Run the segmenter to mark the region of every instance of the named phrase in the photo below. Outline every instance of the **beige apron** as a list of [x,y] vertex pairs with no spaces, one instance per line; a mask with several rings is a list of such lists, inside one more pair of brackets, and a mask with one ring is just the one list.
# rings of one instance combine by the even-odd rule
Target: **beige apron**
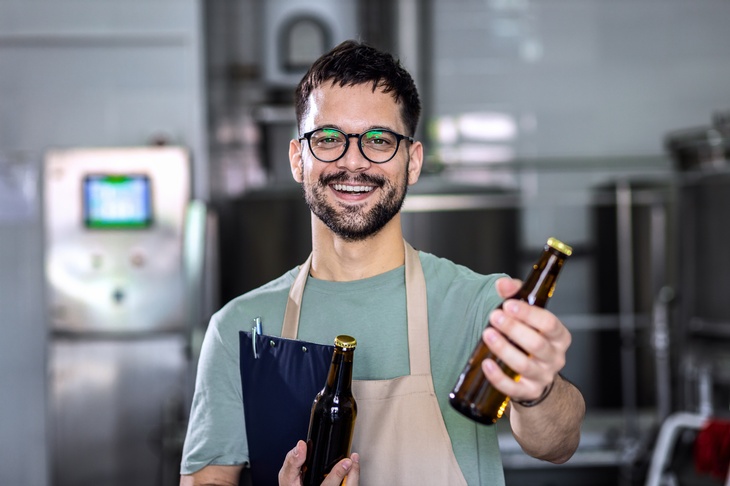
[[[416,485],[455,486],[467,484],[456,460],[435,393],[431,375],[425,278],[417,252],[405,241],[405,262],[409,353],[411,374],[390,380],[354,380],[353,390],[358,406],[358,412],[352,450],[361,454],[360,485]],[[311,255],[301,267],[299,273],[291,287],[283,324],[282,337],[296,339],[298,332],[299,317],[304,288],[311,266]]]

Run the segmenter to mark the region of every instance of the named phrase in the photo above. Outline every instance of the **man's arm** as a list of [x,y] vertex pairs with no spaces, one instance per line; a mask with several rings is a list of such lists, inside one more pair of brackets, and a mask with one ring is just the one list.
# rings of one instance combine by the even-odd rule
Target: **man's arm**
[[226,466],[222,465],[209,465],[190,475],[181,475],[180,480],[180,486],[238,486],[240,476],[243,466],[239,465]]
[[533,407],[523,407],[512,400],[510,408],[510,424],[514,437],[526,453],[536,458],[559,464],[567,461],[574,453],[579,445],[580,435],[580,428],[585,412],[585,405],[582,395],[572,383],[557,375],[552,390],[545,400]]
[[[483,334],[483,338],[493,353],[520,376],[518,382],[506,375],[493,360],[487,359],[482,364],[482,369],[490,383],[511,398],[510,425],[515,438],[525,452],[536,458],[556,463],[563,463],[571,457],[577,448],[580,440],[580,429],[585,413],[585,404],[582,394],[575,386],[560,376],[572,338],[567,328],[550,311],[515,300],[506,300],[501,310],[495,310],[490,317],[490,325]],[[520,281],[505,278],[497,281],[497,290],[502,297],[514,295],[519,288]],[[533,401],[552,385],[552,389],[544,400],[530,408],[515,402]]]

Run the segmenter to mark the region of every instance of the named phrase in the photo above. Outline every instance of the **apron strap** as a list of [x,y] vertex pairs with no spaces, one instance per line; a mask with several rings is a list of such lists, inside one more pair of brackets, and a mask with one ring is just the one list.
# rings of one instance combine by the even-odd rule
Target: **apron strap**
[[410,364],[411,374],[430,374],[430,351],[428,331],[428,319],[427,292],[424,274],[418,253],[413,247],[404,240],[405,250],[405,268],[408,334]]
[[[428,331],[427,291],[423,271],[418,253],[410,244],[403,240],[405,251],[405,275],[408,333],[410,374],[430,374],[430,353]],[[287,302],[281,336],[290,339],[296,339],[298,334],[298,328],[304,289],[311,267],[312,253],[301,266],[293,284],[290,289]]]
[[313,255],[311,252],[309,256],[301,266],[298,274],[290,288],[284,318],[281,336],[290,339],[296,339],[298,334],[298,327],[301,310],[301,306],[305,283],[310,272]]

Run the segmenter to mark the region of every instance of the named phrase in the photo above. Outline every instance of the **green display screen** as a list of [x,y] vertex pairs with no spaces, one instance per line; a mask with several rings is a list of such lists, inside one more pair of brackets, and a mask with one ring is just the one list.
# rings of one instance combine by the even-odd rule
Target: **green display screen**
[[149,176],[143,175],[134,175],[128,174],[122,175],[94,174],[85,176],[83,184],[83,195],[84,223],[87,228],[100,229],[132,229],[149,227],[152,223],[151,192]]

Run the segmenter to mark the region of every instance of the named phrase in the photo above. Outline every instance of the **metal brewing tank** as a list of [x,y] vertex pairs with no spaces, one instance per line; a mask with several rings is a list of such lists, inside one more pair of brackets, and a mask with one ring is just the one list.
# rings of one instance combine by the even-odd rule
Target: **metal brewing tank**
[[594,187],[591,226],[595,246],[594,273],[596,292],[595,311],[608,324],[596,331],[599,336],[595,357],[589,365],[595,368],[594,375],[601,386],[585,396],[589,406],[610,409],[622,409],[626,416],[630,433],[638,433],[637,413],[641,409],[657,406],[661,414],[667,415],[671,407],[670,386],[670,362],[666,345],[659,349],[656,343],[665,344],[668,332],[664,322],[658,322],[654,317],[658,306],[668,305],[662,299],[663,289],[670,288],[674,275],[671,260],[674,249],[671,244],[672,198],[671,181],[661,177],[643,178],[630,177]]
[[[518,268],[518,209],[514,193],[503,189],[451,185],[437,181],[419,181],[408,194],[402,216],[404,236],[415,248],[447,258],[485,274],[499,272],[515,275]],[[239,198],[218,205],[221,237],[221,259],[227,263],[221,270],[221,300],[225,302],[280,275],[304,261],[311,250],[310,212],[305,203],[299,186],[295,184],[284,184],[247,192]]]
[[680,357],[681,394],[680,403],[683,409],[712,413],[727,412],[730,401],[730,302],[727,289],[730,272],[730,253],[727,249],[730,233],[728,214],[730,207],[730,111],[716,112],[711,125],[675,131],[667,135],[665,145],[673,160],[677,172],[679,208],[678,212],[679,274],[678,324],[680,337],[685,344]]

